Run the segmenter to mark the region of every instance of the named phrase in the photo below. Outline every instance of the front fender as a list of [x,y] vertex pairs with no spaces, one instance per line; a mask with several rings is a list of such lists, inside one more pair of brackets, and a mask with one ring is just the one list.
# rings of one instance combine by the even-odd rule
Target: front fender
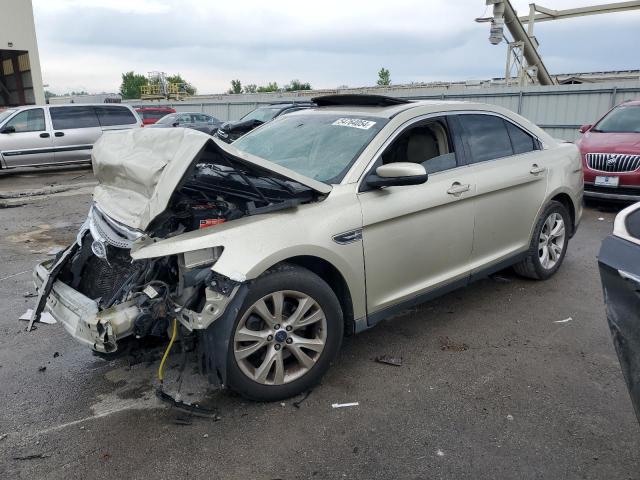
[[339,185],[323,202],[317,202],[270,214],[249,216],[210,228],[193,231],[164,240],[135,246],[131,255],[133,259],[153,258],[213,247],[223,247],[222,254],[211,269],[238,282],[254,279],[277,263],[297,256],[313,256],[327,261],[339,271],[347,283],[354,306],[354,314],[357,318],[365,316],[364,267],[362,240],[357,238],[351,243],[337,243],[332,239],[336,235],[362,228],[362,219],[359,204],[356,199],[353,185]]

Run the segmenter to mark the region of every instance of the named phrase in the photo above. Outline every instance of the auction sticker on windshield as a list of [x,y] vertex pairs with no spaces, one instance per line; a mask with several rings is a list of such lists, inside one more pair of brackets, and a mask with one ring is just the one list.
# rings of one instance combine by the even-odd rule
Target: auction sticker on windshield
[[362,119],[352,118],[339,118],[331,124],[333,125],[350,127],[354,128],[365,129],[365,130],[369,129],[376,124],[376,122]]

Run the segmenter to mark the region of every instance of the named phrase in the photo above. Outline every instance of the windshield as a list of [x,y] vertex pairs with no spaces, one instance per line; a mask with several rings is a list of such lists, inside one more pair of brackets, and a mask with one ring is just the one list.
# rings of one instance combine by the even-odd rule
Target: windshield
[[0,124],[2,123],[9,117],[17,111],[16,109],[5,109],[7,110],[0,111]]
[[640,133],[640,106],[621,106],[613,110],[600,121],[592,130],[593,131],[607,133]]
[[256,120],[264,123],[274,118],[278,113],[281,109],[281,107],[262,107],[252,111],[240,119],[241,122],[252,120]]
[[175,122],[177,118],[177,114],[171,114],[163,116],[160,120],[159,120],[155,123],[160,124],[171,124]]
[[336,183],[340,181],[360,153],[389,120],[376,117],[313,113],[285,115],[235,141],[233,145],[238,149],[270,161],[306,176],[325,183]]

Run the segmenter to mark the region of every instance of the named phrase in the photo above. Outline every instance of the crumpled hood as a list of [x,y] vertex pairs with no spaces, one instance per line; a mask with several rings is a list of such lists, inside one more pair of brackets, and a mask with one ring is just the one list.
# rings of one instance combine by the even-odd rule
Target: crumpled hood
[[174,191],[186,172],[208,144],[213,148],[221,151],[232,161],[270,171],[280,176],[292,180],[323,194],[331,192],[330,186],[294,172],[286,168],[238,150],[215,139],[207,134],[194,130],[176,127],[169,129],[139,129],[105,132],[94,146],[92,156],[94,173],[99,183],[94,192],[94,200],[102,211],[114,220],[132,228],[144,230],[155,217],[165,210]]

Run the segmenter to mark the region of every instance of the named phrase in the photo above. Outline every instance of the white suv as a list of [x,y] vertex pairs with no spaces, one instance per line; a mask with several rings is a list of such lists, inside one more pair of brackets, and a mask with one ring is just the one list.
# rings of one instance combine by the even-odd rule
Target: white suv
[[274,400],[297,394],[317,382],[338,353],[343,335],[363,331],[393,313],[462,286],[508,266],[529,278],[546,279],[559,269],[582,214],[582,168],[576,145],[558,142],[520,116],[500,107],[472,103],[409,101],[377,96],[339,95],[314,99],[318,107],[281,116],[228,145],[199,132],[183,129],[131,131],[104,135],[94,149],[94,170],[100,182],[94,193],[94,204],[76,242],[54,262],[36,267],[40,296],[36,317],[45,305],[73,336],[101,353],[114,353],[127,338],[171,334],[198,340],[202,364],[214,382],[230,386],[251,399]]
[[0,169],[5,168],[86,162],[90,161],[92,146],[105,131],[139,128],[143,123],[132,107],[127,105],[101,104],[64,104],[66,105],[27,106],[11,108],[0,111]]

